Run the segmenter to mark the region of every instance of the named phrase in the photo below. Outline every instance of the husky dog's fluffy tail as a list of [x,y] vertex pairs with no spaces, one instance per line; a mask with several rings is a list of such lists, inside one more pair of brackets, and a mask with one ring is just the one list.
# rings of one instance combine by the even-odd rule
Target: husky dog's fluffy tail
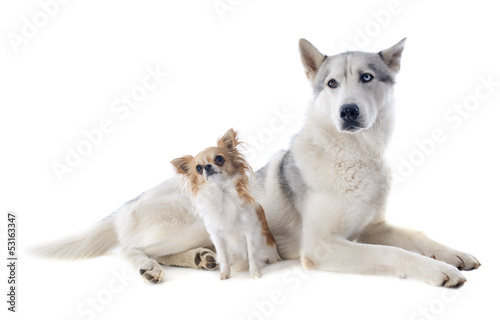
[[32,251],[37,255],[44,257],[65,260],[74,260],[90,258],[102,255],[114,248],[118,245],[118,237],[115,230],[113,217],[109,217],[95,224],[94,228],[87,232],[67,239],[53,242],[39,247]]

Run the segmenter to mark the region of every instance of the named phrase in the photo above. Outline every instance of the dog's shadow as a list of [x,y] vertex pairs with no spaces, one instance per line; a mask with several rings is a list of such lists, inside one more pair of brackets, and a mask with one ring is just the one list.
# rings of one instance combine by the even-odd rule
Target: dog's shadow
[[[161,265],[165,271],[165,280],[161,283],[167,283],[174,280],[178,281],[187,277],[195,277],[199,280],[210,278],[219,279],[220,269],[218,268],[214,270],[207,270]],[[272,264],[266,264],[262,269],[262,278],[271,278],[280,277],[284,271],[292,271],[299,270],[303,272],[307,272],[301,266],[300,260],[283,260]],[[228,282],[232,279],[238,279],[238,282],[243,281],[257,281],[260,279],[252,279],[248,269],[240,271],[232,272],[230,279],[221,282]]]

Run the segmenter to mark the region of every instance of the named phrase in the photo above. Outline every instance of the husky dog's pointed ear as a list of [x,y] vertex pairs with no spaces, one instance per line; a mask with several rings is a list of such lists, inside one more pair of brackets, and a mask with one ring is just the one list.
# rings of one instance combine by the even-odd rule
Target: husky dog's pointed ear
[[236,147],[239,143],[237,135],[238,135],[236,131],[235,130],[231,128],[221,137],[217,140],[217,146],[222,147],[224,147],[230,150],[236,148]]
[[181,174],[185,174],[189,173],[189,166],[194,157],[190,155],[186,155],[186,156],[172,160],[171,163],[175,168],[177,173]]
[[406,38],[403,39],[393,46],[389,48],[379,52],[379,54],[382,59],[386,64],[392,71],[397,72],[400,70],[400,66],[401,58],[404,47],[406,40]]
[[326,59],[326,55],[324,55],[311,44],[311,43],[304,39],[299,39],[299,49],[302,63],[304,67],[306,75],[309,81],[313,82],[318,71],[322,63]]

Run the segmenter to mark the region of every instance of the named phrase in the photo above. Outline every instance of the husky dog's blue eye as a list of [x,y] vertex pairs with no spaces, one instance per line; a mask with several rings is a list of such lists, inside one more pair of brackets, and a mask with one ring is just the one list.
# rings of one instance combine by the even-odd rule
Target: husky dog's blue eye
[[338,86],[338,82],[334,79],[330,79],[327,84],[330,88],[337,88]]
[[370,82],[374,78],[371,74],[365,73],[361,75],[361,81],[364,83]]
[[200,165],[198,165],[196,166],[196,170],[200,175],[202,173],[203,169],[204,168]]
[[214,160],[217,165],[219,166],[223,165],[225,161],[223,157],[219,155],[220,156],[216,156]]

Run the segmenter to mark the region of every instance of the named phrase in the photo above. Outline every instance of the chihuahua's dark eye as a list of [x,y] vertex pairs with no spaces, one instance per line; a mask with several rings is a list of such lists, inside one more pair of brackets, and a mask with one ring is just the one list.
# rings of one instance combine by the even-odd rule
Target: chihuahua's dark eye
[[198,165],[196,166],[196,170],[200,175],[202,173],[203,169],[204,168],[200,165]]
[[361,80],[363,83],[367,83],[371,81],[374,77],[370,74],[369,73],[365,73],[361,75]]
[[338,86],[338,82],[334,79],[330,79],[327,84],[330,88],[337,88]]
[[215,162],[218,166],[222,166],[223,165],[225,161],[223,157],[219,155],[220,156],[216,156],[214,160]]

